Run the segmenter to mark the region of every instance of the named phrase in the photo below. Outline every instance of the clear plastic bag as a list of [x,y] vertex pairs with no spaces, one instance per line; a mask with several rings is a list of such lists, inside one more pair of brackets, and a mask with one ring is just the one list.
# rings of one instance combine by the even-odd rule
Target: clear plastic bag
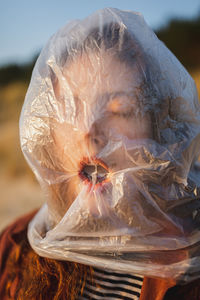
[[46,203],[29,225],[28,235],[31,246],[39,255],[57,259],[69,260],[102,267],[145,275],[188,281],[198,277],[200,265],[199,250],[200,234],[199,230],[200,220],[200,174],[198,165],[200,130],[200,109],[195,84],[185,69],[146,24],[142,16],[138,13],[109,8],[98,11],[84,20],[71,22],[61,29],[53,36],[42,51],[34,69],[31,82],[27,93],[20,120],[21,145],[24,154],[46,194]]

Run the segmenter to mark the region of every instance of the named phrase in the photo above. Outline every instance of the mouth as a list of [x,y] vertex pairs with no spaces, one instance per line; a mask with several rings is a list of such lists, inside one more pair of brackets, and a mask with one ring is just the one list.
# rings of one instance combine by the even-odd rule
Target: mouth
[[90,162],[89,159],[84,159],[81,161],[80,166],[81,164],[80,168],[79,175],[82,181],[89,184],[93,186],[97,186],[102,185],[106,182],[108,181],[109,170],[106,164],[100,160],[98,159],[92,159]]

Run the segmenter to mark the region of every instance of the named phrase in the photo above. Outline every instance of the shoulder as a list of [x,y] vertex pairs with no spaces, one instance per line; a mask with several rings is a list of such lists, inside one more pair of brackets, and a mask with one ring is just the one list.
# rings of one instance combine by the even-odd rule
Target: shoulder
[[36,213],[36,210],[30,213],[21,217],[15,221],[10,225],[4,229],[0,236],[0,294],[0,299],[4,299],[5,290],[12,281],[12,286],[17,284],[17,280],[15,272],[15,264],[17,270],[19,266],[20,268],[19,262],[19,258],[22,252],[30,248],[27,238],[27,228],[30,221]]

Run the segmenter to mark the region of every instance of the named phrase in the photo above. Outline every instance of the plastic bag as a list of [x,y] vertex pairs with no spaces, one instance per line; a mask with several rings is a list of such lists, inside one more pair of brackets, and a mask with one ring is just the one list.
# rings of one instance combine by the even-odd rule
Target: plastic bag
[[42,51],[35,67],[22,111],[20,122],[21,145],[24,154],[46,194],[46,203],[29,225],[28,235],[31,246],[39,255],[57,259],[74,261],[96,266],[144,275],[168,278],[175,278],[180,281],[189,281],[199,276],[200,206],[199,196],[200,174],[198,165],[200,130],[200,109],[195,84],[185,69],[146,24],[142,16],[137,13],[108,8],[98,11],[84,20],[69,23],[54,35]]

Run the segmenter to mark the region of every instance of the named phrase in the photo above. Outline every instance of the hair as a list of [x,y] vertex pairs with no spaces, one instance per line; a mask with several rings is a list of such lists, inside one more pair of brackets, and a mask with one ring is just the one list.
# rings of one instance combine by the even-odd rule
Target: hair
[[27,239],[25,230],[19,234],[21,235],[15,237],[12,250],[9,255],[9,259],[6,268],[6,283],[4,286],[4,290],[3,295],[9,295],[9,299],[25,299],[23,300],[35,299],[39,300],[46,299],[52,299],[57,300],[66,299],[75,300],[79,294],[82,294],[86,283],[86,279],[93,282],[93,271],[92,267],[72,262],[62,261],[41,257],[38,255],[31,249]]
[[88,52],[88,50],[95,51],[99,52],[102,49],[106,51],[112,49],[113,49],[116,56],[120,61],[130,66],[135,63],[135,58],[139,59],[141,56],[142,50],[137,41],[136,38],[131,35],[125,26],[126,25],[115,23],[106,23],[103,28],[97,27],[93,28],[88,34],[86,38],[82,41],[77,40],[69,45],[69,47],[62,53],[60,62],[63,67],[67,60],[71,60],[76,59],[76,56],[84,54]]

